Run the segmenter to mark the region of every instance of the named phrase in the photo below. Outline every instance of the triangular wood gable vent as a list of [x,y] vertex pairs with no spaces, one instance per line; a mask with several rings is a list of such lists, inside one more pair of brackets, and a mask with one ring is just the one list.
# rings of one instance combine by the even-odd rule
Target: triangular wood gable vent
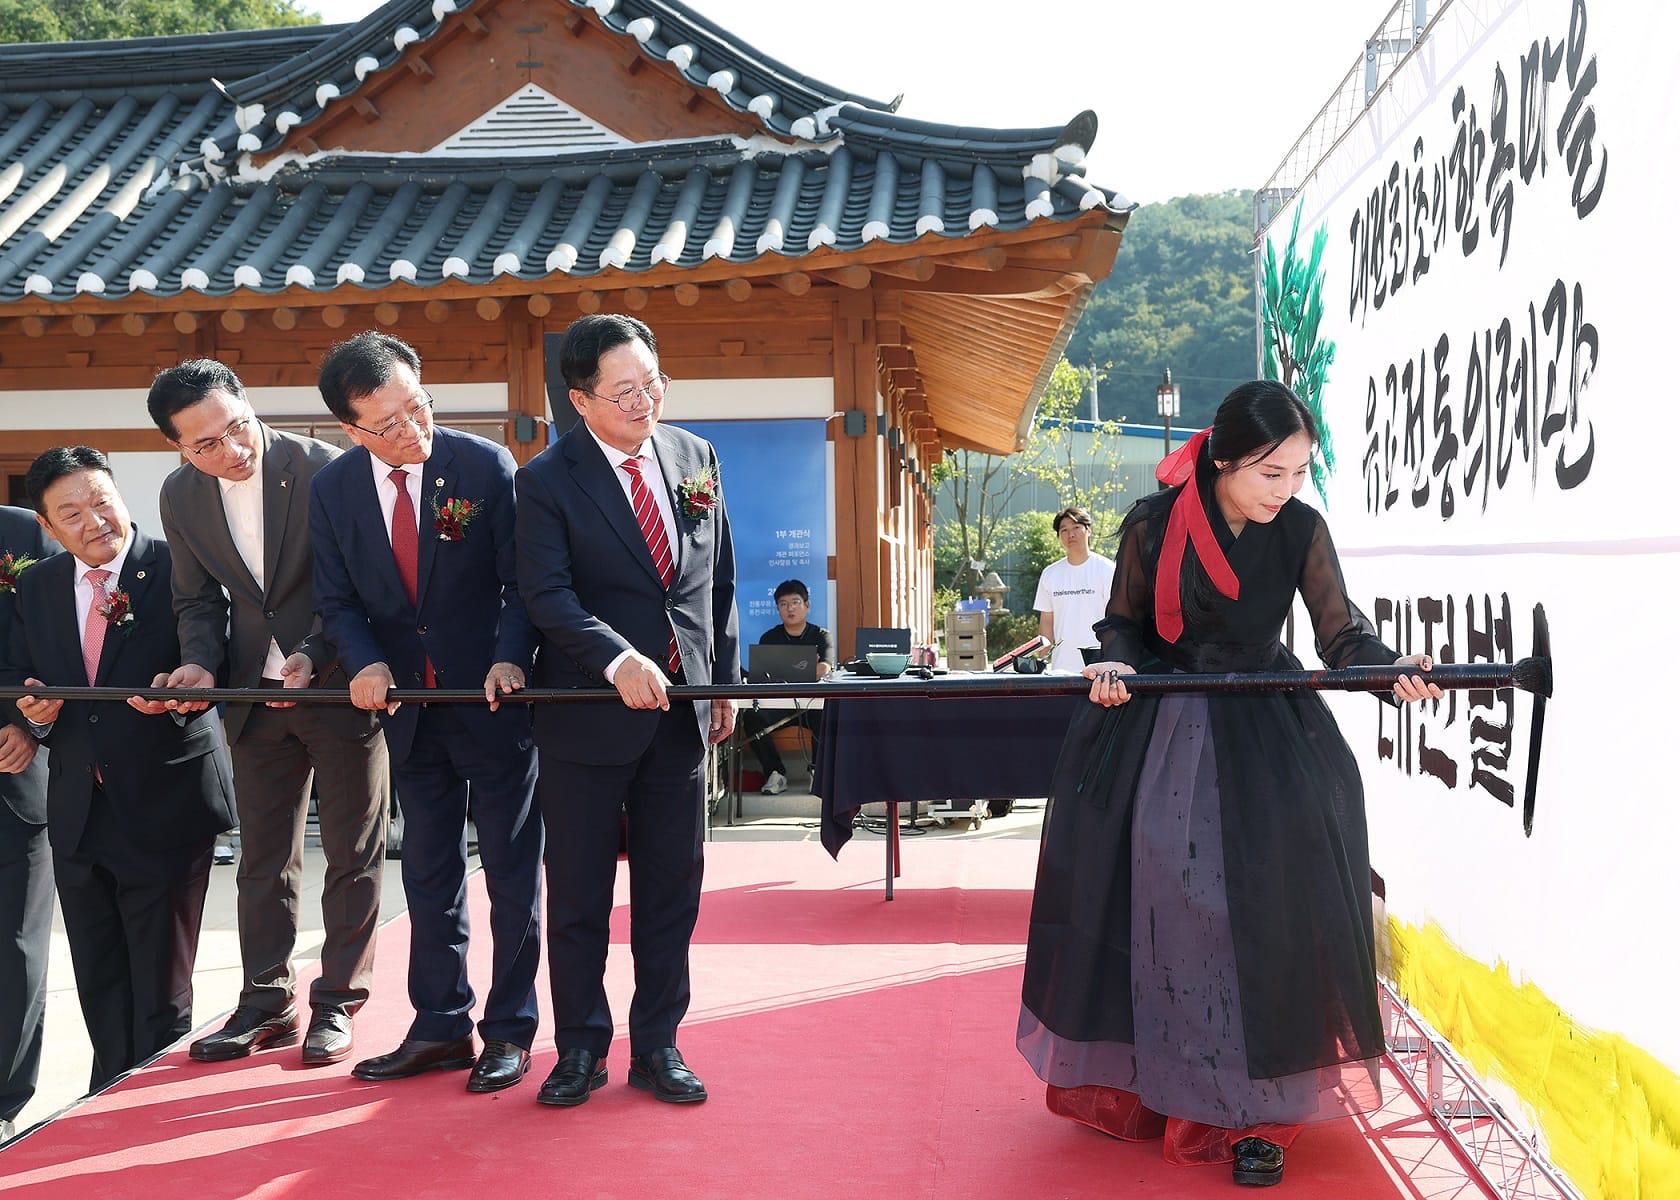
[[557,151],[590,147],[623,147],[633,144],[606,127],[581,114],[535,84],[528,84],[439,145],[432,153],[481,156],[488,154],[511,155],[548,155]]

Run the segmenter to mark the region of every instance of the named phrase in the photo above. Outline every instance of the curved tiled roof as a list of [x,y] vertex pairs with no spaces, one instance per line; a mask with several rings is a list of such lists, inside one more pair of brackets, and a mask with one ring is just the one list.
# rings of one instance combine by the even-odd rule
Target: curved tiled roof
[[[596,10],[608,28],[669,59],[673,45],[694,47],[683,74],[732,72],[733,87],[712,84],[731,105],[758,113],[768,136],[711,138],[490,160],[437,155],[379,157],[324,154],[255,168],[251,156],[276,146],[295,102],[347,97],[365,74],[397,64],[406,29],[423,39],[476,0],[393,0],[355,25],[117,42],[0,49],[0,305],[143,293],[159,296],[359,287],[595,275],[838,252],[1072,219],[1097,206],[1120,212],[1127,202],[1084,181],[1081,161],[1096,131],[1088,113],[1063,128],[986,130],[914,122],[875,102],[837,92],[752,51],[685,8],[665,0],[554,0]],[[207,168],[205,152],[223,146],[233,157]],[[74,78],[76,90],[50,88]]]

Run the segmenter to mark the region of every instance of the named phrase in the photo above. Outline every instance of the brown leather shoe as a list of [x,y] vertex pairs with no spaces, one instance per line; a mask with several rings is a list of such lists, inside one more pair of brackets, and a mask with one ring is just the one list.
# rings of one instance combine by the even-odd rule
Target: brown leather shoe
[[294,1006],[278,1013],[247,1005],[239,1005],[219,1030],[191,1043],[188,1053],[193,1060],[203,1062],[227,1061],[246,1057],[258,1050],[296,1044],[299,1032],[299,1016]]
[[473,1093],[486,1093],[501,1090],[518,1083],[529,1069],[530,1053],[523,1048],[503,1040],[487,1039],[466,1085],[466,1091]]
[[313,1012],[302,1050],[302,1063],[307,1066],[329,1065],[348,1057],[353,1047],[351,1019],[348,1013],[333,1008],[317,1008]]
[[431,1070],[457,1070],[471,1068],[476,1063],[471,1035],[451,1041],[425,1041],[405,1039],[394,1052],[357,1063],[351,1073],[356,1078],[373,1081],[385,1081],[412,1077]]
[[666,1047],[631,1059],[628,1080],[631,1086],[652,1092],[656,1099],[670,1103],[697,1103],[707,1100],[707,1092],[701,1081],[687,1068],[681,1055],[675,1047]]
[[583,1049],[567,1049],[560,1052],[558,1062],[540,1088],[538,1098],[539,1103],[552,1106],[577,1106],[588,1100],[591,1092],[607,1083],[607,1073],[603,1058]]

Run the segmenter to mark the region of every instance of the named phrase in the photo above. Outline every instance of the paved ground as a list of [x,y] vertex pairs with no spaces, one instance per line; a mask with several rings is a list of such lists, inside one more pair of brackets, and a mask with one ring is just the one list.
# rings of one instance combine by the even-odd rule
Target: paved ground
[[[49,968],[45,1047],[37,1095],[16,1120],[20,1131],[75,1102],[85,1090],[92,1057],[77,1001],[67,942],[56,914]],[[218,1021],[236,1003],[241,984],[235,913],[235,866],[213,867],[195,972],[195,1019],[200,1026]],[[777,797],[743,796],[740,817],[732,824],[724,823],[722,810],[711,832],[715,840],[770,840],[819,842],[818,800],[798,786]],[[966,821],[917,819],[913,833],[905,815],[905,868],[913,872],[914,837],[984,839],[1001,837],[1037,839],[1042,817],[1042,801],[1025,801],[1011,815],[984,820],[976,830]],[[320,911],[323,859],[313,844],[307,852],[298,957],[313,960],[321,945]],[[845,855],[883,855],[881,805],[865,806],[865,821]],[[381,916],[386,921],[405,909],[397,862],[388,863]],[[822,854],[821,846],[813,845],[811,853]]]

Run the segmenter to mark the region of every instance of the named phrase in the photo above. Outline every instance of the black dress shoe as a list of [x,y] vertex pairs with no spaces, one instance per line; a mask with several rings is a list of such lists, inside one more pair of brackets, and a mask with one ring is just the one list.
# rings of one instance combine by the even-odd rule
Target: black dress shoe
[[491,1039],[486,1041],[466,1085],[466,1091],[474,1093],[488,1093],[506,1088],[520,1081],[529,1068],[530,1055],[527,1050],[507,1041]]
[[1278,1145],[1257,1137],[1246,1137],[1233,1144],[1233,1179],[1236,1184],[1250,1186],[1271,1186],[1281,1182],[1283,1170],[1284,1152]]
[[258,1050],[295,1044],[299,1034],[299,1020],[296,1008],[290,1007],[278,1013],[247,1005],[237,1006],[220,1030],[194,1041],[189,1048],[189,1055],[194,1061],[207,1062],[226,1061],[245,1057]]
[[707,1092],[701,1081],[687,1068],[681,1055],[675,1047],[669,1047],[631,1058],[628,1080],[632,1087],[652,1092],[657,1099],[671,1103],[695,1103],[707,1100]]
[[471,1035],[451,1041],[425,1041],[405,1039],[394,1052],[359,1062],[352,1070],[352,1076],[363,1080],[382,1081],[407,1078],[432,1070],[458,1070],[473,1067],[475,1060]]
[[538,1098],[539,1103],[554,1106],[577,1106],[588,1100],[590,1093],[607,1082],[607,1071],[602,1057],[580,1048],[560,1051],[558,1062],[540,1088]]
[[307,1066],[320,1066],[335,1063],[347,1057],[353,1046],[351,1019],[348,1013],[332,1008],[317,1008],[313,1012],[302,1050],[302,1063]]

